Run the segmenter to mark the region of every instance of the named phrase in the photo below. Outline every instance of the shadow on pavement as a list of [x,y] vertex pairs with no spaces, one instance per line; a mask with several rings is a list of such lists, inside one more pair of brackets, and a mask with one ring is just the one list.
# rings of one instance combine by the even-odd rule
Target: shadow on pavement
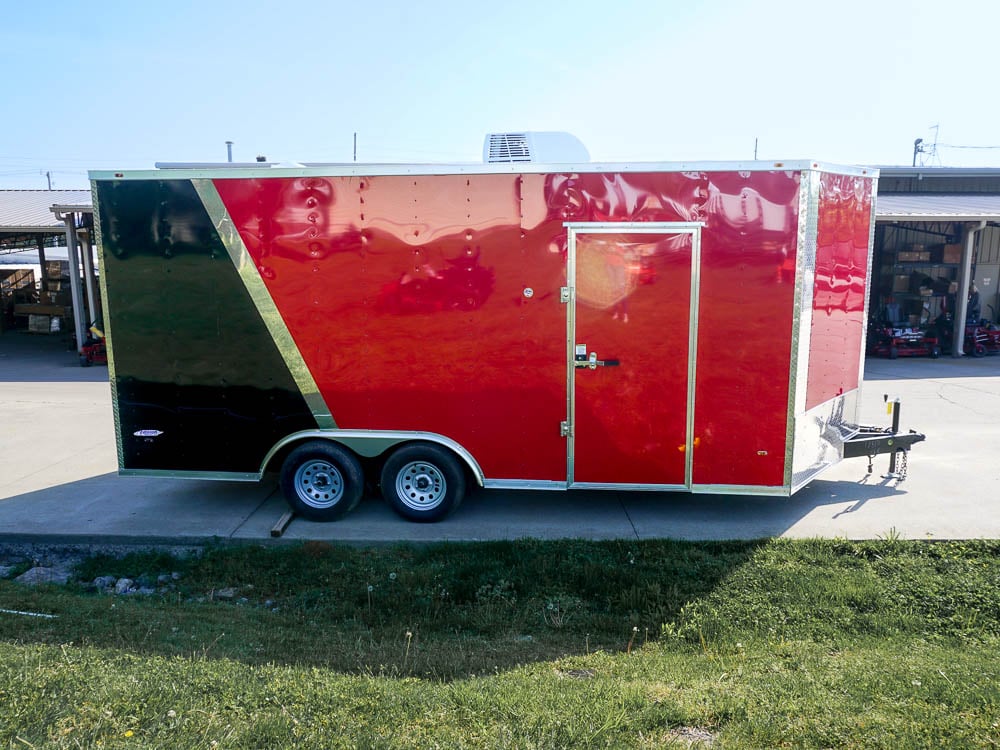
[[108,380],[108,369],[106,365],[81,366],[78,354],[72,344],[72,339],[62,335],[31,334],[18,330],[0,333],[0,382],[96,382]]

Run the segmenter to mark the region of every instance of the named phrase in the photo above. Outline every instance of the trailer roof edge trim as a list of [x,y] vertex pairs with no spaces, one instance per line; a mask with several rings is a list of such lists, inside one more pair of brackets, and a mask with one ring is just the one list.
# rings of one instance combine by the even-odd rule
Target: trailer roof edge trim
[[286,167],[274,166],[235,168],[222,164],[210,167],[180,168],[141,170],[95,170],[88,173],[90,180],[150,180],[202,178],[207,179],[330,176],[369,176],[412,175],[421,176],[471,174],[567,173],[642,172],[708,172],[727,171],[768,172],[777,170],[794,171],[816,170],[848,175],[878,177],[878,168],[840,165],[808,160],[779,161],[623,162],[597,162],[550,164],[518,162],[514,163],[414,164],[315,164],[299,167]]

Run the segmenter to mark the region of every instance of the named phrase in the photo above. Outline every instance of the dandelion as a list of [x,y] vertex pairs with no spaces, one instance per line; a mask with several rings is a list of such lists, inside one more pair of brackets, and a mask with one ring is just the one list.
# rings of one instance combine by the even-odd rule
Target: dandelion
[[632,634],[627,645],[626,653],[630,655],[633,644],[638,632],[638,626],[633,626],[632,630]]
[[403,671],[406,671],[409,654],[413,635],[411,630],[407,630],[405,634],[406,638],[406,644],[403,662]]
[[128,730],[124,733],[124,737],[129,738],[127,737],[131,737],[134,735],[134,731],[132,730]]
[[168,718],[175,718],[177,714],[176,715],[176,711],[171,709],[172,710],[169,710],[167,714]]
[[394,572],[390,572],[389,576],[389,580],[391,581],[395,581],[398,575]]

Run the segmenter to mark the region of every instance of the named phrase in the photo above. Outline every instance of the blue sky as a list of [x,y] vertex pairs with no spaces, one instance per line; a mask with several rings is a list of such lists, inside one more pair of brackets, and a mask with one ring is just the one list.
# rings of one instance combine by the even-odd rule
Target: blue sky
[[484,134],[510,130],[567,130],[583,140],[594,161],[691,161],[752,159],[756,137],[761,159],[811,159],[854,164],[910,164],[916,137],[941,142],[934,163],[944,166],[1000,166],[1000,150],[956,146],[1000,146],[1000,88],[993,36],[1000,20],[1000,3],[964,0],[894,3],[879,0],[791,1],[555,0],[368,2],[232,1],[90,2],[0,0],[0,69],[4,78],[0,108],[0,188],[46,188],[48,171],[56,188],[87,187],[86,170],[150,168],[156,161],[225,161],[227,140],[231,140],[236,161],[252,161],[259,153],[274,161],[351,161],[354,132],[358,133],[358,161],[436,162],[480,161]]

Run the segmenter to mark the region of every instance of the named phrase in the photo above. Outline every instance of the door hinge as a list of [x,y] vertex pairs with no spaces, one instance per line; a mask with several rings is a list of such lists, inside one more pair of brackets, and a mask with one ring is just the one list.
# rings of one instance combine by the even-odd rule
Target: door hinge
[[570,287],[560,287],[560,303],[565,304],[569,303],[570,299]]
[[570,425],[569,421],[564,421],[560,423],[560,437],[569,437],[571,433],[570,429]]

